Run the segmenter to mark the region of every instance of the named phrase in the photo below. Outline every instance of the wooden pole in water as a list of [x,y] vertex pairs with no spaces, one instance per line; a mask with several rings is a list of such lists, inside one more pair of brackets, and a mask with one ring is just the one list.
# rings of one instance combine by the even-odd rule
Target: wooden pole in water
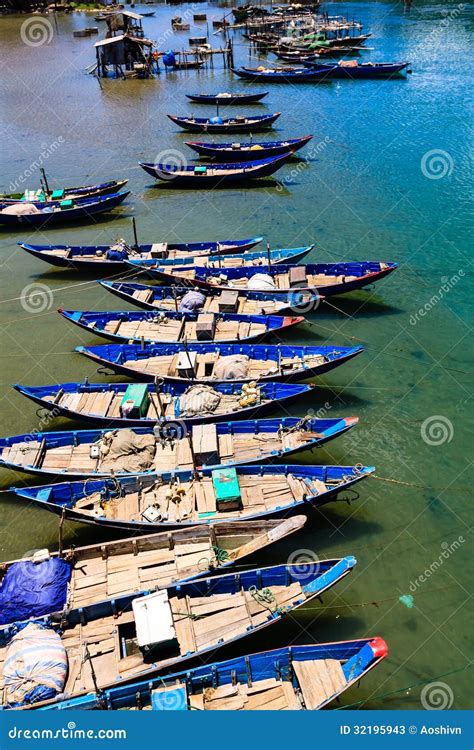
[[63,557],[63,529],[65,517],[66,510],[63,506],[61,513],[61,515],[59,523],[59,532],[58,549],[58,553],[59,557]]
[[135,217],[132,217],[132,225],[134,236],[135,249],[138,251],[139,246],[138,245],[138,239],[137,235],[136,222]]

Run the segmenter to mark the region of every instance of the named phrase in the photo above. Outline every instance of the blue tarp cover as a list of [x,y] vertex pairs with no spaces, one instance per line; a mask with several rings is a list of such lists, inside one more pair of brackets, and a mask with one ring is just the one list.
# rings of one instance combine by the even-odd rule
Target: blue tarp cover
[[36,563],[27,560],[14,563],[10,566],[0,585],[0,626],[16,621],[40,616],[60,610],[64,607],[67,600],[68,585],[71,575],[71,565],[62,559],[56,557],[40,563]]

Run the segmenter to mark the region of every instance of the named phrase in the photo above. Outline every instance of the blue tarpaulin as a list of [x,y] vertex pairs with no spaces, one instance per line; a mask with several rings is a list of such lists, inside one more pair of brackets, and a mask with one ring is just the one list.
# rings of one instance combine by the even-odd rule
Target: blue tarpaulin
[[71,575],[71,565],[62,559],[56,557],[39,563],[26,560],[13,563],[8,569],[0,585],[0,626],[16,621],[40,616],[57,611],[62,610],[67,600],[68,585]]

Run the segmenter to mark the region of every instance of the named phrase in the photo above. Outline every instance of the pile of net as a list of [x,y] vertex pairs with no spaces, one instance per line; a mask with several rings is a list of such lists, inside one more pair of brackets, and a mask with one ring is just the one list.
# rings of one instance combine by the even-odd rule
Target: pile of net
[[156,447],[154,435],[140,435],[129,429],[122,429],[105,433],[99,442],[100,459],[99,470],[103,472],[114,472],[135,473],[148,470],[153,465]]
[[21,216],[37,214],[42,213],[34,204],[24,203],[16,203],[18,204],[13,204],[6,207],[0,212],[3,214]]
[[184,295],[179,304],[179,312],[192,312],[200,310],[203,306],[206,298],[201,292],[197,291],[189,291]]
[[247,288],[253,290],[266,290],[271,291],[275,289],[275,283],[273,279],[269,274],[257,273],[251,277],[248,281]]
[[221,399],[221,394],[208,385],[200,384],[196,384],[188,388],[179,399],[179,414],[176,415],[183,418],[192,418],[198,416],[203,416],[206,414],[213,413],[217,408]]
[[219,358],[213,370],[213,375],[216,379],[224,381],[229,380],[244,380],[247,376],[250,361],[247,355],[238,354],[236,355],[230,355]]
[[52,558],[38,563],[31,560],[18,561],[9,566],[0,586],[0,625],[43,615],[62,610],[67,602],[68,586],[71,575],[71,565],[62,558]]
[[58,633],[41,623],[28,623],[19,630],[10,641],[5,650],[5,660],[3,670],[4,687],[3,694],[4,704],[13,705],[29,704],[53,698],[64,690],[68,665],[68,660],[66,651]]

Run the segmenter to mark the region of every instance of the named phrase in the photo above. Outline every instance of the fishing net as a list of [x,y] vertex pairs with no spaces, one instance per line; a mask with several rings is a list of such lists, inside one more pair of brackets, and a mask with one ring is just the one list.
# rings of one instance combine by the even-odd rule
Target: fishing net
[[5,659],[3,671],[4,683],[4,702],[9,705],[16,705],[26,703],[34,703],[39,701],[53,698],[63,691],[65,683],[68,666],[67,654],[59,634],[41,623],[29,623],[13,636],[5,650]]
[[42,212],[33,204],[25,203],[19,203],[17,204],[13,204],[6,207],[1,211],[2,214],[19,216],[28,215],[38,214]]
[[188,291],[183,297],[179,305],[179,312],[191,312],[202,309],[205,301],[205,296],[201,292],[195,291]]
[[134,473],[148,470],[153,464],[156,446],[154,435],[140,435],[129,429],[122,429],[104,434],[99,444],[101,460],[99,470],[104,472],[108,471]]
[[248,355],[232,355],[221,357],[215,365],[213,373],[214,377],[219,380],[242,380],[246,378],[250,361]]
[[262,290],[275,290],[275,283],[273,279],[270,275],[261,273],[257,273],[250,278],[247,285],[247,289]]
[[196,384],[187,389],[179,399],[179,416],[185,418],[190,418],[201,415],[212,413],[217,409],[221,399],[221,394],[209,386]]

